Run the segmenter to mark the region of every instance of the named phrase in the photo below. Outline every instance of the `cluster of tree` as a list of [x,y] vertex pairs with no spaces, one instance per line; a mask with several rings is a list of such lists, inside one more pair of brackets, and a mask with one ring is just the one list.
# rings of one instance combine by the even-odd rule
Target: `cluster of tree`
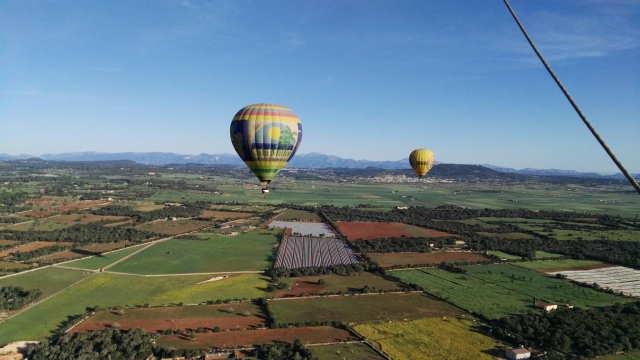
[[50,246],[29,251],[25,252],[19,251],[12,253],[10,255],[11,260],[16,261],[22,262],[37,258],[46,255],[65,250],[69,248],[69,246],[52,245],[54,246]]
[[113,327],[102,331],[96,331],[69,333],[62,335],[50,342],[41,342],[28,349],[27,358],[34,360],[72,360],[85,359],[100,360],[123,359],[143,360],[148,358],[154,353],[154,336],[140,329],[134,328],[126,332],[121,332]]
[[466,274],[467,270],[456,264],[454,264],[443,261],[439,265],[438,263],[438,268],[451,272],[455,273],[459,273]]
[[554,349],[580,356],[592,358],[622,351],[627,351],[640,348],[640,303],[636,302],[586,310],[562,308],[549,313],[541,312],[508,317],[498,320],[495,335],[510,342],[523,345],[528,347]]
[[20,218],[14,216],[4,217],[0,216],[0,223],[9,224],[13,224],[21,222],[25,221]]
[[595,240],[586,241],[584,240],[566,240],[544,239],[540,238],[536,239],[512,239],[476,235],[465,239],[467,243],[473,250],[480,251],[494,250],[501,251],[530,259],[534,259],[536,250],[561,254],[574,259],[589,259],[629,266],[640,266],[640,243],[631,241]]
[[401,237],[382,238],[373,240],[357,240],[350,243],[358,252],[373,253],[415,252],[419,252],[423,253],[430,252],[431,248],[430,244],[440,247],[443,245],[452,245],[460,238],[452,237],[428,238],[423,237],[413,238],[408,238],[403,236]]
[[48,231],[35,231],[31,230],[16,232],[11,232],[7,230],[0,231],[1,237],[8,239],[18,240],[22,242],[43,241],[83,243],[112,243],[128,241],[133,242],[142,242],[158,236],[152,232],[138,230],[134,228],[122,227],[105,227],[94,224],[90,224],[82,225],[78,224],[67,228]]
[[14,206],[19,205],[25,202],[28,197],[28,193],[20,191],[11,192],[7,192],[3,191],[4,192],[0,192],[0,205],[9,206]]
[[256,354],[257,358],[263,360],[317,360],[318,358],[312,354],[310,350],[306,348],[300,339],[296,339],[293,344],[283,343],[279,343],[271,345],[261,345]]
[[266,289],[267,292],[273,292],[277,290],[281,290],[286,288],[289,286],[284,282],[277,282],[275,283],[269,283],[269,284]]
[[41,289],[36,289],[26,290],[20,287],[12,286],[7,286],[5,287],[0,287],[0,310],[11,311],[19,309],[25,305],[38,299],[43,293]]
[[144,211],[137,211],[128,206],[111,205],[105,206],[91,212],[96,215],[111,216],[126,216],[132,218],[135,222],[140,223],[169,218],[173,217],[180,218],[189,218],[199,216],[203,210],[209,207],[208,203],[204,202],[191,202],[183,204],[183,206],[168,206],[161,209],[146,212]]

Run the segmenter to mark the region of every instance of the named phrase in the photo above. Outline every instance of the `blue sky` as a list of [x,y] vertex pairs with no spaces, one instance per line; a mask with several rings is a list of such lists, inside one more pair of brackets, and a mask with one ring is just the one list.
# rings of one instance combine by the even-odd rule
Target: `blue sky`
[[[242,1],[153,0],[145,1],[45,1],[9,0],[0,1],[0,154],[82,152],[163,151],[187,154],[234,152],[228,136],[229,123],[237,110],[250,103],[269,102],[289,106],[301,119],[305,133],[299,153],[318,152],[357,159],[392,160],[404,159],[413,148],[432,148],[440,162],[485,163],[511,167],[559,168],[612,173],[617,171],[537,59],[501,1]],[[631,171],[640,173],[640,1],[512,0],[512,5],[544,55],[592,123]]]

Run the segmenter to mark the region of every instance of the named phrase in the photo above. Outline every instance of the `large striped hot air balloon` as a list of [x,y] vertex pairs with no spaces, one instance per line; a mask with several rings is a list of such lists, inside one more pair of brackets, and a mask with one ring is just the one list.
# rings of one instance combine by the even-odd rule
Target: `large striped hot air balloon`
[[231,141],[236,151],[240,157],[260,181],[263,186],[263,192],[268,192],[267,186],[294,155],[300,144],[302,137],[302,128],[299,118],[288,108],[280,105],[270,104],[255,104],[246,106],[236,113],[231,123],[230,130]]
[[424,177],[428,171],[432,168],[435,162],[435,157],[434,153],[430,150],[426,149],[416,149],[410,154],[409,159],[410,164],[413,169],[420,178]]

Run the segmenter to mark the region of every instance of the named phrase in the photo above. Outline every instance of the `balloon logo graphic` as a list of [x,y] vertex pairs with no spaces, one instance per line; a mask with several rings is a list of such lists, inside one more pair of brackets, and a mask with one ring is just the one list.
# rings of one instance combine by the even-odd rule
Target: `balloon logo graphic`
[[295,154],[301,142],[302,136],[302,127],[299,119],[291,109],[280,105],[270,104],[255,104],[246,106],[236,113],[231,123],[230,130],[231,143],[239,156],[260,181],[263,186],[263,192],[268,192],[266,186],[274,179],[277,174],[291,159]]
[[430,150],[426,149],[416,149],[411,153],[409,157],[409,161],[411,166],[415,172],[420,178],[424,177],[427,173],[433,166],[435,162],[435,157],[434,153]]

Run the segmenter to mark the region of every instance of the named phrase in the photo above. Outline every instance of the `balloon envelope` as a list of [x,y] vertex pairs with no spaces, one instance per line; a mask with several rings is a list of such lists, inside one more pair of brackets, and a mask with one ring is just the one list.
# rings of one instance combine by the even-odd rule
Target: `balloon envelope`
[[240,157],[260,181],[263,186],[267,185],[288,162],[295,154],[300,144],[302,137],[302,127],[299,119],[291,109],[280,105],[270,104],[254,104],[246,106],[236,113],[231,123],[230,130],[231,141],[236,151]]
[[409,159],[410,164],[413,169],[420,178],[424,177],[428,171],[432,168],[435,162],[435,157],[434,153],[430,150],[426,149],[416,149],[410,154]]

